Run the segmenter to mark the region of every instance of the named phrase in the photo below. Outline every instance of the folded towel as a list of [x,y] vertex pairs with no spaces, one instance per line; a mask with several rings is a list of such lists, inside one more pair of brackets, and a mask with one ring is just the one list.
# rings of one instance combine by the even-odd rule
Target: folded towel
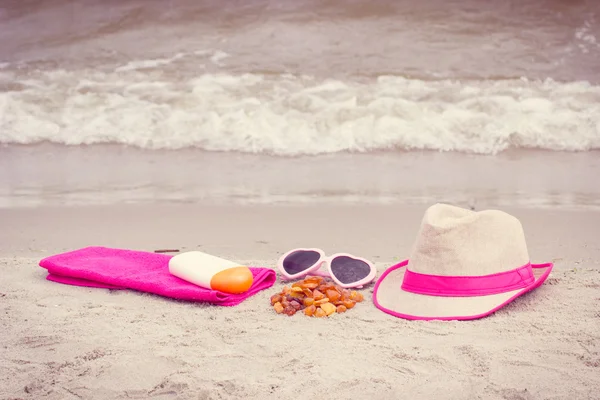
[[41,260],[39,265],[49,271],[48,280],[72,285],[116,289],[132,289],[181,300],[199,301],[226,306],[237,305],[247,298],[259,292],[272,286],[276,280],[276,274],[274,270],[267,268],[250,268],[254,277],[253,284],[247,292],[240,294],[230,294],[203,288],[171,275],[168,269],[169,255],[148,252],[100,247],[87,247],[82,249],[51,256]]

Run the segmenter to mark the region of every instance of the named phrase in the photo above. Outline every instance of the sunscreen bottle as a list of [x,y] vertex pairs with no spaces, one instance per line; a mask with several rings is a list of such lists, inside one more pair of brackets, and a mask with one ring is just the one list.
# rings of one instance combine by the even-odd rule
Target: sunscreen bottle
[[205,288],[232,294],[237,294],[246,292],[251,286],[253,282],[253,274],[247,266],[243,266],[231,261],[198,251],[190,251],[173,256],[169,261],[169,272],[176,277]]

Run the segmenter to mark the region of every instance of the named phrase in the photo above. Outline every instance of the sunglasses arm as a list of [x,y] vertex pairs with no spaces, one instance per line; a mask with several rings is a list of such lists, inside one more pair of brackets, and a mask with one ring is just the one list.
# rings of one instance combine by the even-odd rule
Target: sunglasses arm
[[306,275],[314,275],[324,277],[330,277],[329,273],[326,271],[320,270],[322,269],[318,269],[314,271],[312,271],[308,274]]

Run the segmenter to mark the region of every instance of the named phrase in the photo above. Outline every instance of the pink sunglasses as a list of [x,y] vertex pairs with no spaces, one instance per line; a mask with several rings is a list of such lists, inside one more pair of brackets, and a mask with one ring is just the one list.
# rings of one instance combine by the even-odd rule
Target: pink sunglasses
[[[297,248],[289,251],[280,257],[277,265],[284,279],[290,280],[311,274],[325,277],[329,277],[341,287],[346,288],[360,288],[373,280],[376,274],[376,269],[372,263],[365,259],[344,253],[338,253],[328,257],[325,254],[322,250],[314,248]],[[323,264],[327,265],[328,272],[319,270]]]

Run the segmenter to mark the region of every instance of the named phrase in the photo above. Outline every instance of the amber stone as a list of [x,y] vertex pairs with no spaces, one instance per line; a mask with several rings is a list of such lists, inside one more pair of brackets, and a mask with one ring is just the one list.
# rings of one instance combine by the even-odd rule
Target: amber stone
[[289,316],[291,316],[295,314],[297,310],[293,307],[290,305],[284,309],[284,313],[288,315]]
[[294,299],[301,299],[305,297],[304,293],[303,292],[299,292],[293,291],[289,296]]
[[273,305],[281,301],[281,296],[280,294],[276,294],[270,297],[271,305]]
[[304,309],[304,314],[308,316],[310,316],[314,315],[317,309],[314,305],[310,305]]
[[325,317],[326,315],[325,311],[321,308],[317,308],[314,314],[315,317]]
[[360,293],[356,291],[352,291],[350,295],[350,299],[355,301],[356,302],[361,302],[364,300],[364,296]]
[[324,298],[323,298],[319,300],[315,300],[314,303],[316,305],[325,304],[323,303],[328,303],[329,301],[330,300],[326,297]]
[[351,300],[345,300],[344,299],[343,304],[347,309],[350,309],[354,307],[355,306],[355,302]]
[[326,314],[328,316],[336,312],[336,307],[332,304],[328,302],[320,305],[321,308]]
[[326,296],[323,293],[316,289],[313,292],[313,297],[315,300],[319,300],[324,298]]
[[334,313],[342,313],[354,307],[356,303],[364,300],[364,296],[358,291],[345,289],[331,281],[318,276],[308,276],[304,280],[293,283],[289,286],[284,286],[280,293],[275,294],[270,297],[270,303],[278,314],[284,313],[290,316],[294,315],[297,311],[304,311],[304,315],[319,317],[329,316]]
[[325,292],[325,293],[327,297],[328,297],[330,301],[334,302],[340,299],[341,296],[339,292],[335,290],[330,289]]
[[304,280],[305,283],[309,282],[314,283],[321,284],[324,280],[324,278],[319,276],[307,276]]

